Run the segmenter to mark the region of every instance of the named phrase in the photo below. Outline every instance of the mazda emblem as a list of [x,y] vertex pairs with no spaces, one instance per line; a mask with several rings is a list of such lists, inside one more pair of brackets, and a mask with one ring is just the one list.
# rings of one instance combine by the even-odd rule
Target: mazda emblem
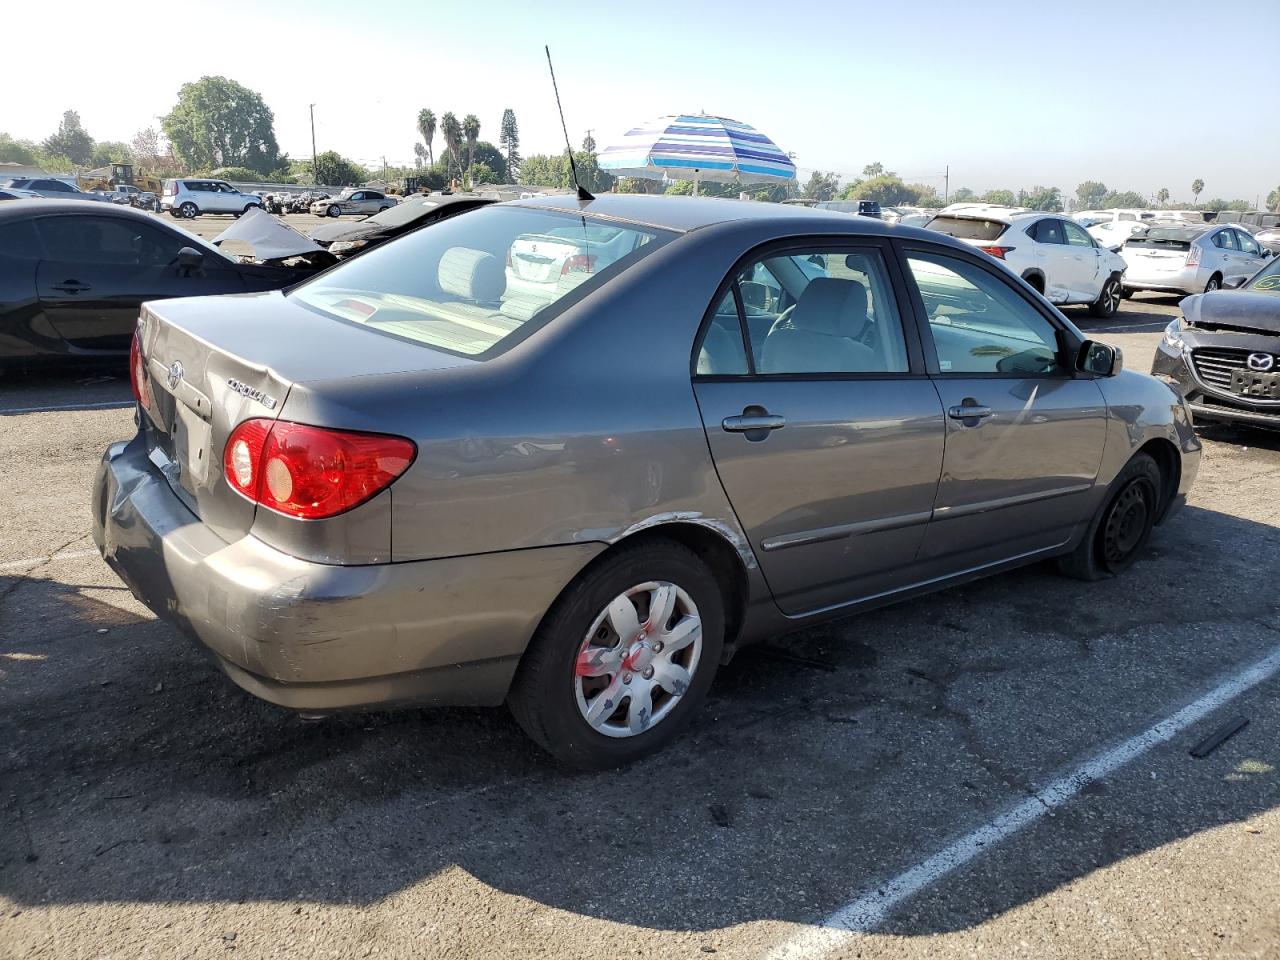
[[175,360],[168,369],[166,381],[168,386],[171,391],[177,388],[178,384],[183,380],[185,372],[183,366],[180,361]]
[[1247,359],[1247,365],[1249,369],[1262,372],[1266,372],[1272,370],[1275,365],[1275,356],[1265,353],[1250,353]]

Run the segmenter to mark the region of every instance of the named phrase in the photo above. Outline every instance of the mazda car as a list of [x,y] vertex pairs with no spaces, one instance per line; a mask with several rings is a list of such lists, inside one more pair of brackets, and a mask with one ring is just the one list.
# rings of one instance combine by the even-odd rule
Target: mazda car
[[[207,647],[233,681],[265,700],[309,715],[411,704],[508,705],[529,737],[570,766],[601,769],[636,760],[667,744],[693,720],[721,663],[752,642],[1040,560],[1056,559],[1064,573],[1089,581],[1121,574],[1140,557],[1154,527],[1181,506],[1196,474],[1201,452],[1185,401],[1166,382],[1125,368],[1119,350],[1088,338],[1016,276],[970,245],[940,234],[837,213],[710,198],[613,195],[545,197],[490,205],[391,241],[282,292],[147,303],[132,343],[137,432],[106,449],[92,487],[92,534],[104,558],[142,602]],[[519,257],[551,257],[533,298]]]
[[1215,291],[1186,298],[1181,303],[1181,315],[1169,324],[1155,355],[1152,372],[1176,385],[1188,402],[1197,422],[1218,422],[1280,430],[1280,258],[1273,258],[1264,268],[1236,289]]

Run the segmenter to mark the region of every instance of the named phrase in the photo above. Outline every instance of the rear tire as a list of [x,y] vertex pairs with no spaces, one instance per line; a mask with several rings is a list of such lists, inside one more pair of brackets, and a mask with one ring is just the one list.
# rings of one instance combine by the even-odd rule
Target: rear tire
[[1045,287],[1044,281],[1039,275],[1032,275],[1024,278],[1024,279],[1034,290],[1042,296],[1044,295]]
[[1120,281],[1113,275],[1104,284],[1097,300],[1089,306],[1089,311],[1092,316],[1106,319],[1113,317],[1118,311],[1122,295]]
[[187,219],[193,219],[197,217],[199,213],[198,207],[193,202],[184,202],[179,208],[182,218]]
[[1067,576],[1086,581],[1095,581],[1120,574],[1132,566],[1145,547],[1161,507],[1162,474],[1150,455],[1141,452],[1134,455],[1111,484],[1111,491],[1091,523],[1086,534],[1074,551],[1058,560],[1059,570]]
[[[679,543],[655,539],[620,548],[586,570],[557,598],[524,654],[507,700],[516,721],[533,740],[566,765],[587,770],[613,769],[658,751],[681,733],[702,704],[718,666],[723,645],[724,602],[714,576],[694,553]],[[655,625],[650,614],[660,590],[668,588],[669,612]],[[630,629],[616,627],[631,619]]]
[[1206,285],[1203,292],[1208,293],[1221,289],[1222,281],[1221,275],[1215,273],[1210,279]]

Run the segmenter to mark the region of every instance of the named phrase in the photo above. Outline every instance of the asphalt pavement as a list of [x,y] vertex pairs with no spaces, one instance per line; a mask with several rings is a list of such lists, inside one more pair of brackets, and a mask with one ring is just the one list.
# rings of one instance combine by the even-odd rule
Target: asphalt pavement
[[[124,370],[0,381],[0,531],[0,957],[791,957],[1280,957],[1280,595],[1280,435],[1205,428],[1205,459],[1188,508],[1155,533],[1146,556],[1122,578],[1084,585],[1041,565],[796,634],[744,652],[720,673],[704,714],[672,749],[619,773],[568,774],[534,749],[503,710],[443,710],[342,716],[310,723],[244,695],[176,631],[141,606],[98,558],[88,534],[89,482],[103,447],[133,430],[128,402]],[[1144,370],[1176,300],[1142,296],[1105,324],[1069,310],[1078,325],[1123,348],[1128,366]],[[1236,717],[1248,724],[1202,759],[1189,749]],[[201,218],[194,229],[218,231],[227,218]]]

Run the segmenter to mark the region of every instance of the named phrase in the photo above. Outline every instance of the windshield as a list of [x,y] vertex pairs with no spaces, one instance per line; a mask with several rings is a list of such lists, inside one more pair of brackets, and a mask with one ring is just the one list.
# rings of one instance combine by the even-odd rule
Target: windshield
[[323,315],[457,355],[487,359],[503,352],[571,304],[625,270],[674,237],[673,233],[648,226],[608,223],[569,213],[506,206],[482,208],[412,233],[351,260],[290,291],[289,297]]
[[1244,289],[1250,292],[1262,293],[1280,297],[1280,256],[1271,260],[1269,264],[1261,270],[1245,285]]

